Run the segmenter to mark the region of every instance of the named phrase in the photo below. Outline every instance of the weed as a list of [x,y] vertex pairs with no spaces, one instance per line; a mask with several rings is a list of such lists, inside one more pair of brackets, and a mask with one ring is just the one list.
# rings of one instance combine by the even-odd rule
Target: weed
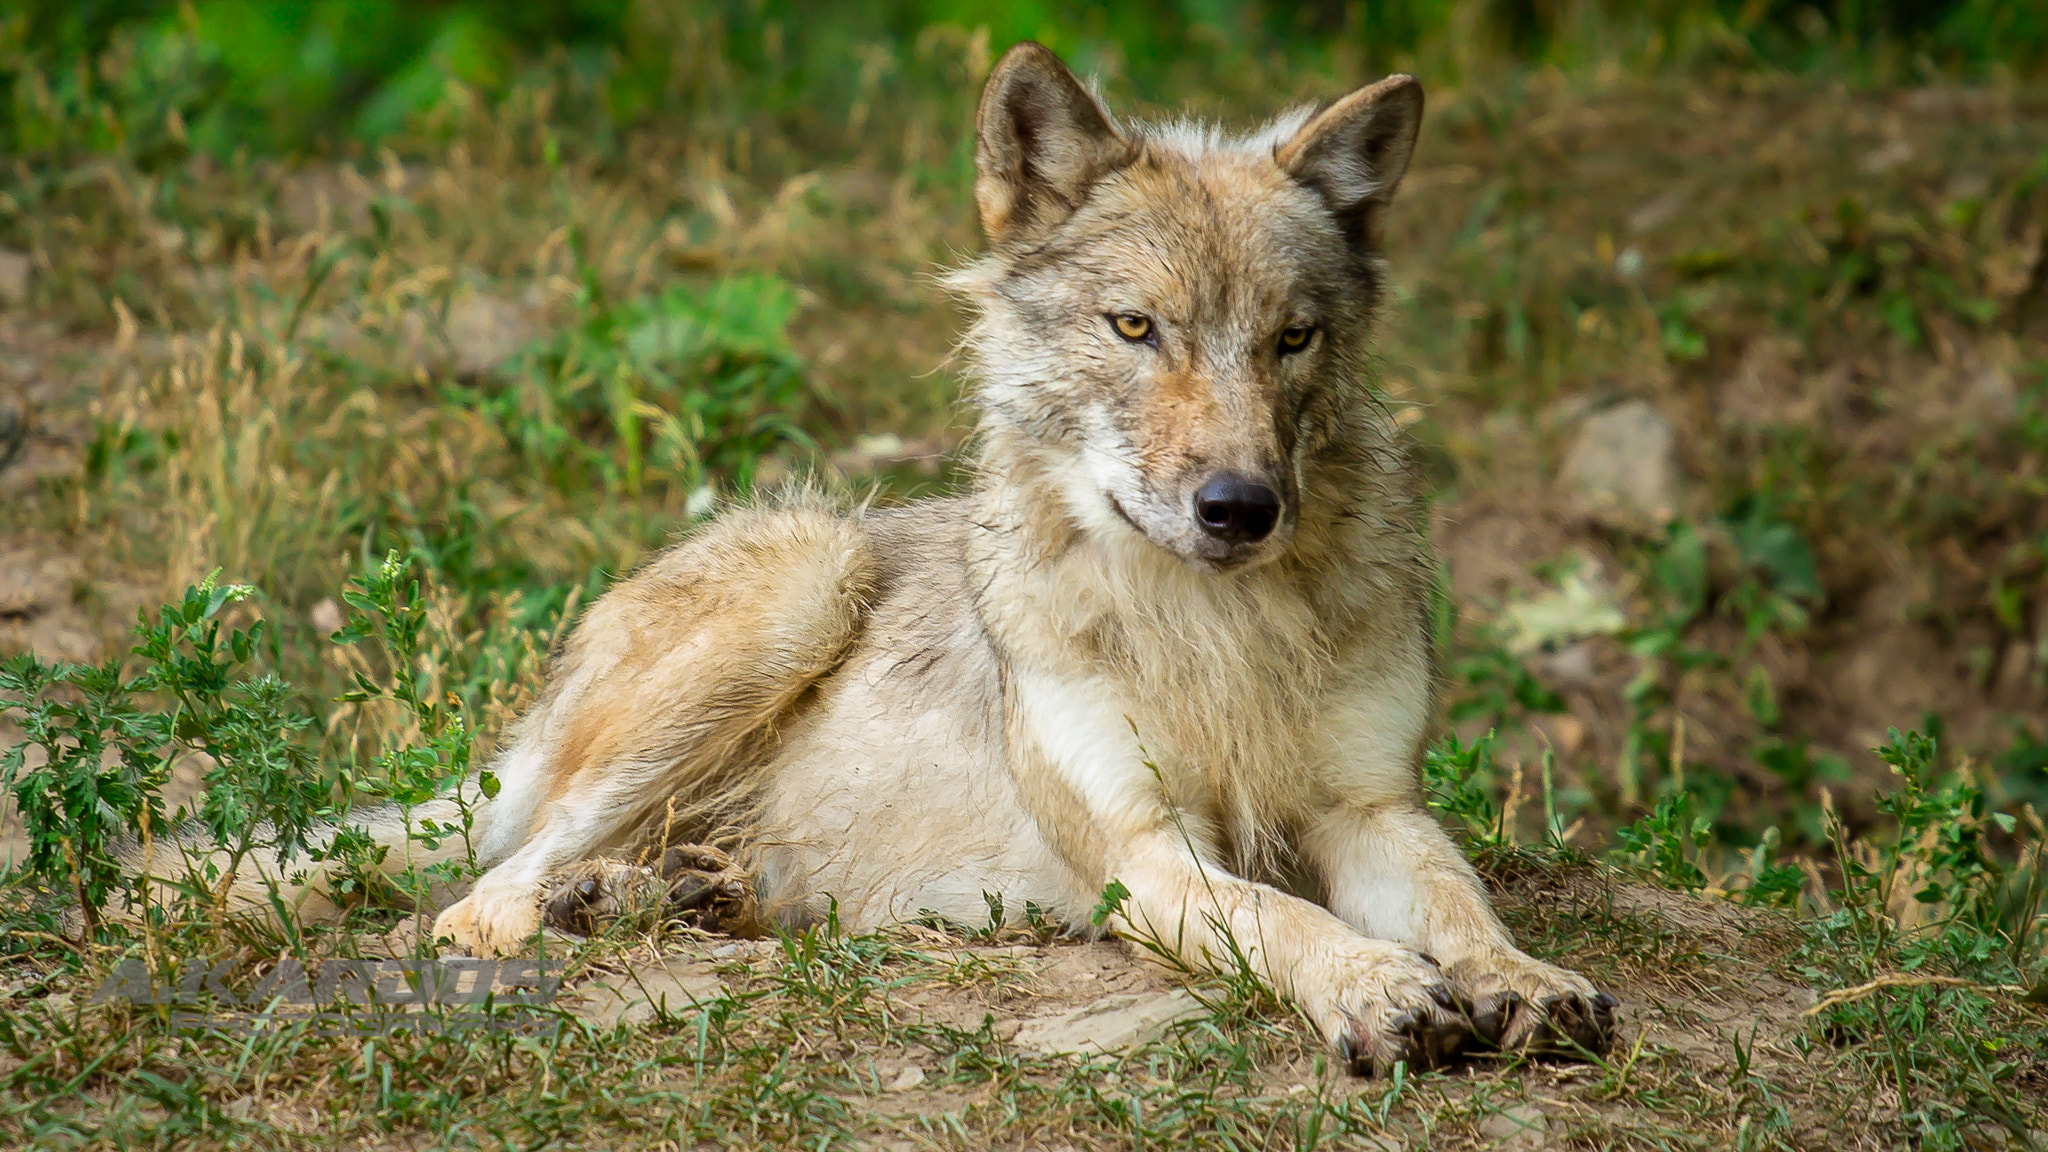
[[[271,675],[237,675],[253,660],[263,624],[224,630],[223,609],[253,595],[249,586],[216,584],[212,576],[136,627],[139,672],[127,676],[118,657],[99,665],[45,665],[30,654],[17,655],[0,672],[0,704],[20,710],[26,738],[0,756],[0,779],[12,791],[29,836],[28,870],[73,890],[83,919],[83,941],[95,937],[105,905],[117,892],[139,904],[147,902],[118,856],[122,841],[173,833],[191,816],[225,858],[206,861],[197,877],[217,908],[252,850],[269,850],[284,864],[307,851],[310,832],[334,813],[331,785],[315,768],[311,750],[301,735],[310,726],[284,683]],[[196,753],[207,757],[204,800],[195,813],[165,813],[160,793],[175,763]],[[28,765],[29,749],[40,750],[41,765]]]
[[1707,877],[1695,861],[1709,840],[1713,822],[1706,817],[1696,814],[1692,796],[1680,789],[1659,798],[1653,810],[1640,820],[1617,831],[1618,851],[1642,863],[1651,874],[1672,887],[1697,891],[1706,885]]

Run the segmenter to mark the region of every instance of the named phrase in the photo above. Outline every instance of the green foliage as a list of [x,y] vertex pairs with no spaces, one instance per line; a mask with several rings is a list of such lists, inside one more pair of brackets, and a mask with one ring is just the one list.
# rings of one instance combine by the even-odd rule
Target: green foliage
[[1091,912],[1090,919],[1091,923],[1097,926],[1103,926],[1113,916],[1123,915],[1124,906],[1130,895],[1128,888],[1119,880],[1112,878],[1105,886],[1095,907]]
[[[289,684],[256,669],[266,631],[261,619],[244,628],[228,626],[226,609],[255,595],[252,587],[205,581],[137,625],[132,674],[117,657],[98,665],[45,664],[27,653],[0,664],[0,707],[18,714],[25,738],[0,754],[0,784],[13,794],[30,841],[25,870],[76,899],[88,933],[96,931],[109,900],[139,882],[122,845],[175,837],[194,852],[185,875],[155,876],[218,910],[229,881],[259,852],[281,867],[303,858],[338,862],[341,895],[367,887],[389,846],[373,845],[363,829],[340,826],[354,797],[365,794],[395,803],[406,816],[407,837],[431,851],[453,836],[464,840],[463,855],[400,874],[400,887],[417,900],[433,887],[475,875],[475,857],[467,848],[475,795],[494,796],[499,784],[489,772],[472,772],[473,733],[458,699],[434,690],[423,670],[428,613],[411,565],[393,553],[343,593],[352,613],[335,640],[349,645],[373,640],[385,670],[381,677],[358,671],[345,703],[381,703],[402,710],[410,737],[388,742],[367,769],[350,762],[323,772],[310,734],[316,725]],[[176,765],[197,754],[207,761],[197,810],[166,812],[160,793]],[[438,798],[452,801],[453,815],[414,817],[413,810]]]
[[1494,783],[1490,758],[1493,739],[1492,733],[1466,744],[1453,733],[1444,735],[1424,753],[1423,780],[1429,808],[1463,826],[1463,830],[1478,843],[1499,842],[1506,835],[1501,824],[1502,813],[1492,798]]
[[1749,860],[1743,883],[1732,892],[1734,898],[1745,904],[1796,909],[1806,884],[1806,876],[1798,865],[1788,862],[1772,862],[1771,857],[1781,839],[1777,828],[1767,828],[1758,843],[1748,851]]
[[[1149,0],[1105,8],[1066,0],[963,5],[951,0],[898,0],[868,6],[722,0],[677,10],[628,0],[470,1],[320,0],[299,5],[226,0],[75,3],[27,0],[0,22],[0,86],[14,95],[0,119],[0,150],[40,159],[75,151],[119,151],[147,164],[174,161],[195,150],[226,158],[241,148],[284,149],[384,140],[475,95],[498,98],[521,85],[554,84],[582,106],[591,144],[616,146],[614,131],[657,115],[723,115],[703,102],[713,94],[815,124],[806,109],[903,80],[878,73],[844,46],[911,41],[932,26],[985,30],[994,48],[1037,37],[1091,69],[1108,65],[1154,87],[1181,61],[1216,56],[1220,75],[1275,58],[1313,67],[1365,56],[1379,72],[1425,56],[1441,57],[1437,72],[1462,61],[1444,47],[1454,40],[1505,61],[1580,63],[1627,48],[1666,65],[1766,64],[1857,76],[1897,73],[1907,57],[1968,72],[1999,65],[2036,66],[2048,53],[2048,21],[2026,5],[1987,0],[1801,5],[1699,0],[1650,7],[1599,3],[1586,10],[1520,3],[1411,0],[1351,7]],[[1666,324],[1666,345],[1679,360],[1695,356],[1700,336],[1682,318]],[[702,68],[706,46],[738,67],[725,77]],[[897,68],[912,73],[928,65],[913,52]],[[1905,307],[1898,322],[1918,331]]]
[[1820,1015],[1821,1038],[1836,1046],[1871,1040],[1854,1058],[1867,1064],[1898,1098],[1901,1112],[1925,1147],[1964,1148],[1971,1124],[1986,1119],[2024,1140],[2032,1137],[2020,1100],[2027,1098],[2025,1036],[2039,1037],[2038,1023],[2014,1018],[2026,1009],[2000,1000],[1991,990],[2038,983],[2048,917],[2043,915],[2040,842],[2031,847],[2031,867],[2014,869],[1999,862],[1989,838],[2016,831],[2016,820],[1987,809],[1983,793],[1964,771],[1941,769],[1937,742],[1926,734],[1893,730],[1877,753],[1892,768],[1899,787],[1877,796],[1877,807],[1894,822],[1889,835],[1868,837],[1865,851],[1850,850],[1839,825],[1835,829],[1843,887],[1832,894],[1840,910],[1813,923],[1807,975],[1818,982],[1864,982]]
[[1722,596],[1721,609],[1744,620],[1745,635],[1752,643],[1767,631],[1795,632],[1808,626],[1810,610],[1819,606],[1824,597],[1812,548],[1796,527],[1781,517],[1770,499],[1751,497],[1738,502],[1722,523],[1737,556],[1737,573],[1733,586]]
[[2016,832],[2017,820],[2011,813],[1990,810],[1982,787],[1961,771],[1939,772],[1936,740],[1915,731],[1902,735],[1894,728],[1877,754],[1892,770],[1900,786],[1877,797],[1877,809],[1895,822],[1892,837],[1879,842],[1875,862],[1867,864],[1851,856],[1844,861],[1844,882],[1854,903],[1867,908],[1892,906],[1895,884],[1913,884],[1912,899],[1935,909],[1941,926],[1986,935],[2006,934],[2017,952],[2040,927],[2031,923],[2006,923],[2009,902],[2002,898],[2009,869],[1992,854],[1989,837]]
[[[410,866],[396,878],[400,888],[420,906],[436,885],[458,883],[479,874],[472,842],[475,797],[493,798],[501,785],[490,771],[473,771],[474,735],[460,701],[451,694],[435,695],[421,669],[428,613],[413,563],[392,552],[377,566],[367,569],[342,596],[353,615],[333,639],[350,645],[376,640],[387,672],[381,680],[358,670],[353,688],[341,697],[345,703],[383,702],[404,710],[417,736],[384,749],[375,760],[372,773],[356,777],[359,792],[397,804],[402,814],[407,839],[433,853],[447,840],[461,838],[463,854],[423,866]],[[335,849],[349,871],[341,889],[364,883],[388,850],[355,829]],[[453,801],[454,817],[415,814],[415,810],[440,798]]]
[[1459,653],[1448,660],[1445,675],[1459,689],[1448,711],[1453,722],[1479,719],[1496,728],[1527,715],[1565,712],[1565,702],[1532,673],[1522,659],[1497,643],[1479,645]]
[[809,442],[788,416],[804,393],[802,366],[785,333],[797,304],[791,286],[772,276],[747,274],[728,277],[706,286],[677,285],[660,294],[611,305],[595,290],[586,290],[584,319],[532,355],[517,373],[518,385],[492,401],[495,413],[517,446],[565,489],[597,479],[609,490],[637,496],[652,477],[687,491],[718,476],[746,482],[758,457],[780,441]]
[[[217,585],[211,577],[136,627],[139,672],[126,674],[118,657],[96,666],[42,663],[31,654],[18,655],[0,669],[0,704],[21,714],[25,739],[0,755],[0,780],[15,796],[31,844],[26,869],[74,892],[90,932],[112,895],[130,883],[118,855],[119,843],[133,837],[168,834],[192,814],[226,861],[205,860],[196,879],[222,885],[255,849],[270,850],[285,864],[307,851],[311,831],[334,813],[331,792],[302,736],[310,724],[285,684],[273,676],[247,674],[264,631],[260,620],[246,629],[225,627],[223,609],[254,594],[246,585]],[[178,811],[167,820],[160,794],[175,764],[197,752],[210,758],[198,813]],[[29,749],[39,749],[41,765],[28,766]]]
[[1635,861],[1665,884],[1683,890],[1699,890],[1707,885],[1707,877],[1696,861],[1711,838],[1712,820],[1695,813],[1693,795],[1681,789],[1659,797],[1653,810],[1636,822],[1616,829],[1617,854]]

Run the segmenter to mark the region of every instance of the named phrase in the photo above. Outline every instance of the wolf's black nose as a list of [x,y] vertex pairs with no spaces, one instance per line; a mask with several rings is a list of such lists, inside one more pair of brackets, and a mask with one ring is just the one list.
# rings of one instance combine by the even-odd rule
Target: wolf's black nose
[[1196,518],[1209,535],[1233,544],[1254,543],[1263,539],[1270,533],[1279,519],[1281,504],[1279,496],[1271,487],[1227,473],[1210,478],[1195,495]]

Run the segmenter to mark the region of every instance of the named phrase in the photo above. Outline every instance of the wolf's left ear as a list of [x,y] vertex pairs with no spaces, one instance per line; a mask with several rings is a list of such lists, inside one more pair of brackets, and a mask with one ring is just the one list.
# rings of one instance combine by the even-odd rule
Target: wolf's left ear
[[1377,213],[1390,201],[1408,165],[1420,125],[1423,107],[1422,87],[1414,77],[1400,73],[1355,91],[1315,115],[1274,154],[1276,163],[1300,181],[1319,190],[1356,242],[1373,242]]
[[984,228],[992,244],[1058,223],[1078,208],[1093,183],[1129,159],[1132,147],[1114,128],[1105,109],[1052,51],[1029,40],[1013,47],[997,62],[987,82],[978,110],[976,197]]

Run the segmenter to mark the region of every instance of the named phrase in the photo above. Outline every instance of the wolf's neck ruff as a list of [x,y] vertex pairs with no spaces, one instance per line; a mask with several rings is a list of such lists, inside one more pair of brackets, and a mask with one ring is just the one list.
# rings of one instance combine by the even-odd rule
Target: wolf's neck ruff
[[[1426,603],[1428,563],[1417,495],[1392,424],[1370,390],[1367,346],[1382,267],[1372,245],[1372,217],[1399,179],[1413,136],[1413,82],[1388,82],[1320,113],[1302,109],[1242,137],[1200,125],[1120,126],[1064,72],[993,78],[983,102],[981,203],[992,250],[950,278],[977,317],[965,339],[981,414],[969,563],[989,636],[1013,660],[1045,669],[1085,669],[1137,734],[1173,803],[1220,832],[1239,868],[1266,873],[1287,844],[1286,825],[1315,802],[1315,715],[1333,679],[1388,652],[1427,664],[1419,603]],[[1204,494],[1249,477],[1277,499],[1276,526],[1224,540],[1202,513]]]

